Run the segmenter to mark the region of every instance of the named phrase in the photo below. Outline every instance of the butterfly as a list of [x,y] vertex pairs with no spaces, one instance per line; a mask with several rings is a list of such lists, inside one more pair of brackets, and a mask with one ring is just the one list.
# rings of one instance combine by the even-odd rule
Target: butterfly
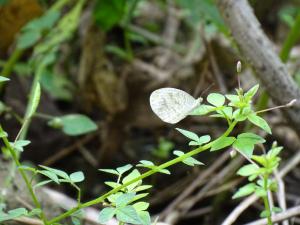
[[158,89],[152,92],[150,96],[150,105],[154,113],[163,121],[168,123],[173,124],[177,123],[183,119],[188,115],[196,108],[201,105],[202,98],[195,99],[195,98],[186,92],[182,90],[174,88],[168,88],[164,88]]

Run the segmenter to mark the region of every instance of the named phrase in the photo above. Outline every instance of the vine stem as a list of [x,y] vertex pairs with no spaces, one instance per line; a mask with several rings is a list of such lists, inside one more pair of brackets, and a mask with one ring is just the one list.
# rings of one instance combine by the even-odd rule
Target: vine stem
[[[4,135],[1,137],[6,147],[9,151],[24,181],[34,203],[37,208],[41,209],[40,217],[44,223],[45,224],[47,225],[48,223],[44,213],[42,210],[41,205],[38,200],[37,196],[36,196],[32,187],[30,181],[27,176],[25,172],[21,169],[20,168],[21,164],[15,151],[9,142],[9,141],[5,135]],[[4,131],[1,125],[0,126],[0,133],[4,133]]]
[[[270,206],[268,194],[267,195],[263,197],[264,204],[265,208],[265,210],[267,210],[268,214],[267,212],[267,217],[268,225],[273,225],[271,217],[272,216]],[[267,194],[268,192],[268,175],[264,175],[263,179],[264,181],[264,188]]]
[[173,165],[183,161],[183,160],[195,155],[206,150],[210,149],[212,145],[222,138],[228,136],[232,131],[238,122],[239,121],[233,121],[228,128],[225,132],[223,132],[225,133],[215,140],[205,145],[191,151],[185,154],[167,162],[162,164],[156,168],[152,169],[147,172],[142,174],[138,177],[116,188],[115,188],[101,196],[93,200],[89,201],[71,209],[64,213],[56,217],[49,221],[50,224],[56,223],[63,219],[68,217],[72,214],[78,210],[97,204],[101,203],[102,202],[109,196],[116,193],[131,184],[150,176],[158,172],[163,169],[167,168]]

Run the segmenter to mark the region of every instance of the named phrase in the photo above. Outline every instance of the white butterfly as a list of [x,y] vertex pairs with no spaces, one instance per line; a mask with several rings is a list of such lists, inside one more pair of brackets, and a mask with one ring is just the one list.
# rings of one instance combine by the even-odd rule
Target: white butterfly
[[201,98],[196,99],[192,96],[184,91],[174,88],[163,88],[155,90],[151,93],[150,98],[150,105],[153,111],[159,118],[165,122],[173,124],[177,123],[183,119],[196,108],[199,106],[202,100]]

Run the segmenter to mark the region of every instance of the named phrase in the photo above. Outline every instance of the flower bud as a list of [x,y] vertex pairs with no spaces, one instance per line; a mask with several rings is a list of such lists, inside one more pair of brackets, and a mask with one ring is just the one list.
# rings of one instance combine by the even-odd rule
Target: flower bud
[[236,67],[237,73],[241,73],[242,67],[241,61],[238,61]]

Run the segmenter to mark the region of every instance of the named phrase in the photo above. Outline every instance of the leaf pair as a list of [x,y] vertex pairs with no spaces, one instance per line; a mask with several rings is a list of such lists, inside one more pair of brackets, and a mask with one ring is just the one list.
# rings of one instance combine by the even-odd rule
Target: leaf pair
[[193,132],[178,128],[175,129],[178,131],[186,137],[190,139],[191,141],[189,143],[190,146],[200,146],[207,143],[211,140],[211,137],[209,135],[205,135],[200,137],[196,134]]
[[36,170],[36,172],[45,176],[49,178],[49,180],[43,181],[35,185],[35,188],[38,187],[42,186],[52,181],[58,184],[62,183],[61,182],[73,184],[76,183],[81,182],[85,179],[84,175],[82,171],[79,171],[72,173],[69,175],[65,172],[61,170],[56,169],[41,165],[39,166],[45,170]]
[[40,214],[41,210],[39,209],[34,209],[29,212],[28,211],[27,209],[23,208],[18,208],[11,210],[6,213],[1,210],[3,209],[0,209],[0,222],[2,222],[18,218],[22,216],[32,217],[36,215]]
[[117,220],[124,223],[149,225],[151,224],[150,216],[148,212],[144,211],[148,208],[149,204],[144,202],[140,202],[133,204],[135,205],[130,205],[131,202],[134,201],[135,194],[133,193],[126,193],[121,195],[115,200],[116,206],[114,207],[109,207],[105,208],[100,212],[99,217],[99,222],[103,224],[105,224],[111,219],[115,216],[116,216]]

